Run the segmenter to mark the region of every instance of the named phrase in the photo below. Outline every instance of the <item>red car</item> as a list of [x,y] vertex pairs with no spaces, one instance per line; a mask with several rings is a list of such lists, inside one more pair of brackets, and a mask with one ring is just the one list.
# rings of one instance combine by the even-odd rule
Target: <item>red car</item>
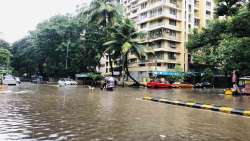
[[148,88],[172,88],[172,84],[169,84],[157,82],[148,82],[147,85]]

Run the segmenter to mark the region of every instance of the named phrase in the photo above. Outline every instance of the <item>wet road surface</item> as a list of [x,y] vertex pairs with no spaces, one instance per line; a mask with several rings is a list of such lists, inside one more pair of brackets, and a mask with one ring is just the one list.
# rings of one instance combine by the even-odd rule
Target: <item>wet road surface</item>
[[26,84],[21,86],[10,87],[8,92],[0,95],[0,140],[22,140],[26,141],[35,140],[68,140],[91,141],[107,141],[111,140],[118,141],[160,141],[165,140],[172,141],[213,141],[217,140],[228,141],[248,141],[250,137],[250,118],[222,113],[172,105],[140,100],[144,95],[165,97],[172,100],[176,100],[191,101],[212,104],[222,105],[250,110],[250,96],[234,97],[222,95],[222,90],[214,89],[203,90],[181,89],[154,90],[149,89],[118,88],[112,92],[103,91],[96,89],[92,92],[88,89],[81,86],[62,87]]

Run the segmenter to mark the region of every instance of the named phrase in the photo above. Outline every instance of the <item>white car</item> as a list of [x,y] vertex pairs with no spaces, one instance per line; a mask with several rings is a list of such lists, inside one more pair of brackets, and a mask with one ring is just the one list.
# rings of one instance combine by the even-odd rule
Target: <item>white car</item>
[[77,85],[77,82],[69,78],[63,78],[59,79],[58,83],[60,86],[67,85]]
[[3,84],[6,85],[17,85],[17,82],[14,76],[10,75],[7,75],[3,77]]

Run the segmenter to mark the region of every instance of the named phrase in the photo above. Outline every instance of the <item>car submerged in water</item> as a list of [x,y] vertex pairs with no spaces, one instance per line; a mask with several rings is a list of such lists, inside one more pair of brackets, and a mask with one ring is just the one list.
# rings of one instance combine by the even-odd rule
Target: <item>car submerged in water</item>
[[61,78],[61,80],[60,78],[58,82],[59,86],[73,85],[77,85],[78,83],[72,79],[68,78]]

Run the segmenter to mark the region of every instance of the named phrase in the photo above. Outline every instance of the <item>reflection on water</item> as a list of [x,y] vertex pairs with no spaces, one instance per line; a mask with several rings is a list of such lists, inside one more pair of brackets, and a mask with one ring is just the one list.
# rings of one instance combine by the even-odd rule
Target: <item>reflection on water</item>
[[238,97],[230,97],[222,95],[222,90],[217,90],[213,89],[207,90],[178,89],[160,90],[143,89],[119,88],[112,92],[101,91],[97,89],[92,92],[86,88],[80,87],[64,87],[33,85],[22,85],[24,86],[13,87],[9,88],[10,93],[0,94],[0,140],[59,140],[104,141],[114,140],[121,141],[129,141],[133,140],[140,141],[150,141],[173,140],[179,141],[194,140],[248,140],[250,137],[248,130],[250,130],[250,118],[209,111],[156,103],[148,101],[142,101],[140,98],[146,95],[165,97],[169,99],[173,99],[206,103],[250,109],[250,96]]

